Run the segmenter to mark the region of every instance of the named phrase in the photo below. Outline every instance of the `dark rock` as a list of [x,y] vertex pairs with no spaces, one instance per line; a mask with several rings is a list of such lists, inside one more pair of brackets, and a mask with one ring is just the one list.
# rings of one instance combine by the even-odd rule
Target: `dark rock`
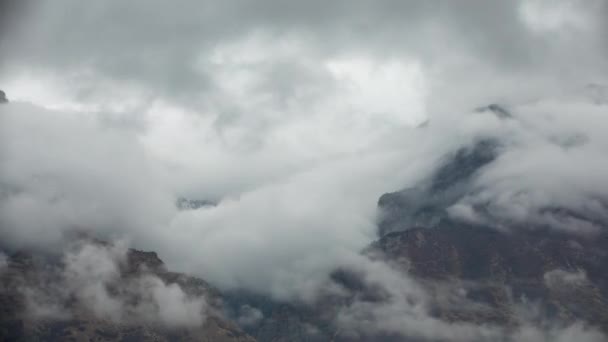
[[[156,276],[168,285],[178,285],[187,296],[196,297],[204,296],[207,306],[207,319],[198,326],[190,327],[171,327],[155,322],[150,322],[129,316],[124,322],[115,322],[97,317],[79,298],[72,295],[66,296],[61,290],[63,265],[33,252],[21,252],[13,254],[9,259],[6,267],[0,273],[0,340],[13,341],[131,341],[255,341],[234,324],[221,317],[221,294],[203,280],[178,273],[167,271],[162,261],[155,252],[128,250],[125,265],[121,265],[119,277],[106,285],[110,296],[118,295],[124,302],[135,303],[145,299],[136,291],[131,290],[134,279],[140,276]],[[27,304],[25,287],[37,292],[61,306],[63,310],[69,312],[69,317],[55,317],[37,318],[26,315]],[[86,242],[109,248],[109,244],[88,238]]]
[[181,197],[177,200],[176,205],[179,210],[195,210],[200,208],[209,207],[213,207],[217,205],[217,202],[207,200],[189,199]]
[[431,181],[430,192],[445,191],[451,188],[455,187],[472,178],[478,170],[495,160],[498,154],[499,143],[495,140],[491,139],[477,141],[472,148],[461,148],[445,163],[435,172]]
[[501,106],[497,104],[491,104],[486,106],[477,108],[475,112],[482,113],[491,113],[495,115],[500,119],[508,119],[513,118],[511,114],[508,110]]
[[[547,315],[559,307],[561,319],[569,323],[579,319],[608,331],[608,276],[604,270],[608,260],[608,234],[601,234],[592,238],[560,233],[553,230],[537,231],[520,231],[513,233],[504,233],[480,227],[444,227],[435,228],[417,228],[388,234],[373,244],[370,252],[381,255],[388,261],[407,260],[405,264],[394,263],[402,272],[410,274],[421,280],[430,279],[434,285],[441,282],[452,283],[458,278],[462,284],[474,284],[467,291],[468,300],[482,303],[495,312],[492,316],[494,323],[509,324],[510,316],[514,315],[513,306],[522,298],[539,304]],[[463,317],[476,322],[489,322],[487,315],[456,313],[467,309],[436,308],[438,315],[442,317]],[[547,276],[552,272],[561,272],[582,275],[580,282],[564,281],[554,288],[548,283]]]
[[156,252],[148,252],[131,249],[127,252],[127,267],[126,271],[131,273],[135,273],[139,271],[162,271],[166,270],[163,262],[158,256]]
[[382,195],[379,200],[378,205],[380,212],[380,218],[378,226],[380,236],[395,231],[399,231],[418,226],[429,227],[436,227],[449,218],[446,210],[471,191],[471,184],[473,179],[482,168],[496,159],[499,153],[500,145],[495,139],[485,139],[477,142],[471,147],[462,148],[447,157],[437,170],[427,179],[422,181],[417,187],[408,188],[395,192]]
[[8,101],[8,100],[4,91],[0,90],[0,103],[7,103]]

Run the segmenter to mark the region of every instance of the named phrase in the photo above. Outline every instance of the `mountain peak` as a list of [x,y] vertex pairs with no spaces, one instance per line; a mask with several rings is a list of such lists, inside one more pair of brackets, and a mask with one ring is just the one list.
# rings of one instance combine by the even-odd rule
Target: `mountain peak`
[[500,142],[494,139],[483,139],[476,142],[471,146],[462,147],[453,153],[446,156],[435,172],[418,186],[403,189],[399,191],[385,194],[380,197],[378,204],[382,214],[379,224],[379,231],[380,237],[392,231],[405,230],[415,226],[434,227],[447,218],[447,209],[467,194],[470,189],[470,183],[481,169],[495,160],[500,152]]
[[508,119],[513,118],[511,114],[505,107],[495,103],[493,103],[486,106],[480,107],[478,107],[475,111],[479,113],[484,113],[488,112],[493,114],[495,115],[500,119]]

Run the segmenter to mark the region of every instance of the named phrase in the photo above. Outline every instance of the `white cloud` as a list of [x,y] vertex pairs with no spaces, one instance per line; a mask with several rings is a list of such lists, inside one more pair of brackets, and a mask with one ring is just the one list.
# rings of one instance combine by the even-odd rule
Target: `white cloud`
[[43,318],[63,319],[71,316],[90,315],[95,319],[113,321],[119,323],[158,323],[169,327],[183,326],[190,327],[203,325],[208,313],[207,301],[203,295],[188,295],[178,283],[166,283],[153,273],[133,274],[123,274],[123,269],[127,260],[126,244],[103,245],[79,241],[72,245],[71,249],[64,254],[62,268],[58,270],[59,274],[48,273],[50,270],[41,270],[38,277],[49,277],[42,283],[26,283],[22,290],[27,303],[27,314],[36,319]]

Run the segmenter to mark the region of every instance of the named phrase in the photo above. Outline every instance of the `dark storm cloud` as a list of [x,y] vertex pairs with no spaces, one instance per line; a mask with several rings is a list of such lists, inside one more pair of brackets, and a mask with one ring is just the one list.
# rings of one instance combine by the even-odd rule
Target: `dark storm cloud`
[[0,0],[0,28],[2,29],[0,32],[0,37],[5,38],[8,33],[11,26],[16,24],[21,19],[20,15],[22,15],[24,10],[31,2],[27,0],[19,1],[21,0]]
[[[606,12],[606,5],[595,1],[580,3],[575,9],[585,12],[584,19],[598,35],[587,32],[567,32],[570,28],[557,32],[534,32],[522,18],[522,2],[486,1],[331,1],[227,1],[222,3],[203,1],[181,1],[174,3],[159,1],[113,1],[91,4],[70,0],[43,2],[29,9],[27,24],[22,24],[10,41],[10,49],[2,51],[8,68],[36,67],[58,73],[58,77],[70,77],[90,72],[115,80],[129,80],[153,91],[155,95],[165,96],[185,102],[209,100],[217,86],[213,76],[216,66],[196,67],[215,50],[228,42],[242,39],[258,32],[264,32],[271,40],[292,39],[304,45],[298,58],[269,57],[269,62],[282,64],[289,69],[297,68],[300,58],[310,58],[319,63],[330,57],[361,54],[379,59],[413,57],[428,65],[446,67],[465,58],[474,59],[467,66],[469,75],[478,73],[472,67],[476,62],[510,71],[547,68],[549,72],[568,71],[570,63],[576,62],[577,73],[587,69],[592,61],[594,73],[599,68],[605,71],[604,52],[600,45],[605,32],[602,14]],[[272,84],[272,91],[283,89],[286,84],[279,82]],[[297,77],[288,80],[290,86],[303,81]],[[86,97],[86,90],[81,90],[80,97]],[[94,92],[104,89],[88,89]]]
[[7,41],[14,29],[20,23],[24,16],[24,12],[32,2],[28,0],[19,1],[21,0],[0,0],[0,51],[5,52],[0,54],[0,70],[2,69],[3,63],[3,57],[10,48],[10,45]]

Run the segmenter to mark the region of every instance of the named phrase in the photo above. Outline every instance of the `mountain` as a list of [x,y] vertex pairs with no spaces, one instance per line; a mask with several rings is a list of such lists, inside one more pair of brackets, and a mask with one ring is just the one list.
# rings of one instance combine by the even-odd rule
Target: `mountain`
[[[371,260],[389,265],[392,270],[419,283],[424,287],[429,299],[427,312],[430,317],[447,324],[471,324],[478,327],[494,327],[504,332],[501,339],[511,341],[518,330],[525,326],[536,325],[570,326],[581,323],[608,333],[608,277],[604,269],[608,261],[608,232],[602,230],[592,234],[581,234],[545,223],[529,222],[519,223],[501,222],[502,231],[490,224],[465,222],[451,217],[448,210],[462,199],[480,190],[474,186],[476,177],[499,158],[503,149],[501,140],[484,137],[445,156],[434,172],[415,186],[382,195],[379,199],[378,239],[362,252]],[[228,293],[228,302],[260,308],[264,317],[254,324],[242,328],[261,341],[432,341],[420,336],[368,330],[362,320],[359,331],[349,331],[336,323],[344,312],[356,307],[370,307],[359,319],[375,321],[374,312],[386,307],[394,315],[399,314],[399,289],[380,286],[357,269],[341,268],[331,274],[331,285],[341,289],[340,294],[324,294],[314,303],[277,302],[265,297]],[[604,227],[604,223],[574,208],[548,207],[540,210],[555,214],[566,222],[591,222]],[[511,119],[509,112],[495,104],[478,110],[495,114],[501,119]],[[482,205],[475,208],[489,223],[497,223]]]
[[449,321],[491,322],[501,324],[509,324],[517,320],[516,304],[531,302],[537,303],[541,311],[546,317],[568,323],[581,320],[608,331],[608,276],[604,270],[608,257],[608,233],[593,238],[576,236],[548,231],[523,231],[512,234],[476,227],[445,227],[433,229],[417,228],[387,234],[371,246],[369,250],[380,254],[387,260],[396,263],[397,268],[425,281],[450,283],[460,289],[465,289],[465,299],[482,305],[482,310],[471,310],[472,306],[444,308],[439,304],[435,309],[438,316]]
[[471,147],[464,147],[460,149],[453,155],[448,156],[444,162],[429,178],[422,181],[418,186],[382,195],[378,201],[378,205],[381,215],[378,227],[380,236],[395,231],[399,231],[415,227],[432,227],[449,223],[449,218],[447,214],[447,209],[456,203],[471,191],[471,182],[480,169],[494,161],[499,153],[500,145],[498,141],[490,139],[484,139],[477,142]]
[[182,197],[180,197],[176,202],[176,207],[180,210],[196,210],[201,208],[217,206],[217,202],[212,201],[208,200],[193,199],[189,199]]
[[[105,274],[106,270],[113,268],[97,252],[104,252],[113,247],[99,241],[89,242],[79,251],[64,258],[36,253],[18,252],[9,257],[0,273],[0,341],[244,341],[254,340],[221,315],[221,294],[203,280],[167,270],[155,252],[145,252],[132,249],[127,250],[117,269],[117,274]],[[172,316],[180,317],[184,312],[201,321],[189,322],[165,321]],[[205,310],[201,313],[192,310],[180,312],[185,307]],[[119,311],[105,310],[116,304],[120,304]],[[78,272],[86,272],[86,278],[78,276]],[[191,306],[190,302],[205,304],[200,306]],[[176,299],[178,306],[172,306]]]
[[[608,233],[601,218],[575,208],[552,206],[538,209],[563,220],[557,228],[546,222],[505,222],[493,216],[483,202],[472,208],[484,219],[469,223],[451,215],[451,208],[480,191],[478,177],[502,156],[506,147],[499,138],[485,137],[445,155],[434,171],[415,185],[381,195],[378,201],[378,239],[361,251],[361,265],[342,265],[328,275],[326,286],[313,301],[281,300],[244,290],[220,291],[201,279],[169,271],[156,253],[127,249],[78,235],[59,255],[25,252],[12,254],[0,269],[0,340],[15,341],[23,340],[170,341],[371,341],[519,341],[519,333],[532,327],[542,333],[573,326],[608,334],[608,274],[604,271],[608,261]],[[176,204],[180,210],[212,209],[215,202],[182,198]],[[493,104],[476,110],[477,114],[495,115],[501,120],[515,120],[506,108]],[[603,229],[582,234],[574,229],[562,229],[569,222],[588,222]],[[547,334],[532,340],[552,340],[555,335]],[[465,328],[469,335],[451,336]]]

